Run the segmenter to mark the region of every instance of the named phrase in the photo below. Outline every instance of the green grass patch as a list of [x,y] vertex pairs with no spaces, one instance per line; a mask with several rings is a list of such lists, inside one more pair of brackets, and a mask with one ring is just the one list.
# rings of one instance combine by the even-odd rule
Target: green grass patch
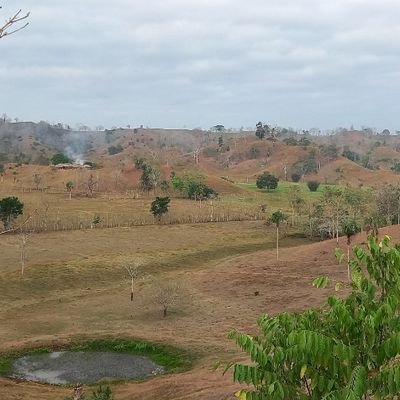
[[196,354],[168,345],[153,343],[142,340],[135,340],[127,339],[114,338],[110,339],[98,339],[79,341],[74,341],[69,344],[55,345],[44,347],[25,349],[0,354],[0,376],[10,376],[13,372],[13,363],[18,359],[25,356],[37,354],[42,354],[59,351],[84,352],[114,352],[148,357],[155,363],[165,368],[165,373],[175,373],[185,371],[191,368],[197,357]]

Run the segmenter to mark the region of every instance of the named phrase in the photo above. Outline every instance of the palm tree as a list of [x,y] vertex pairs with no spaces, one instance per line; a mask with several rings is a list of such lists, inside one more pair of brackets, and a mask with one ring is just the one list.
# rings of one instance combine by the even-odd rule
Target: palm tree
[[287,216],[279,210],[279,211],[274,212],[269,219],[269,222],[275,224],[276,230],[276,258],[279,263],[279,228],[282,222],[286,221],[287,220]]

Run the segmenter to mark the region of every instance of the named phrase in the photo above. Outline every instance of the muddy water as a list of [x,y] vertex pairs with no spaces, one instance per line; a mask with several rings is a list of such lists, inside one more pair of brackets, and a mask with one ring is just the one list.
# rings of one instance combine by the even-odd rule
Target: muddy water
[[113,380],[140,379],[163,373],[164,369],[156,364],[146,357],[127,354],[108,352],[53,352],[53,353],[29,355],[18,359],[14,362],[14,370],[13,377],[26,380],[37,382],[53,384],[69,384],[84,383],[88,384],[95,383],[104,380],[108,381]]

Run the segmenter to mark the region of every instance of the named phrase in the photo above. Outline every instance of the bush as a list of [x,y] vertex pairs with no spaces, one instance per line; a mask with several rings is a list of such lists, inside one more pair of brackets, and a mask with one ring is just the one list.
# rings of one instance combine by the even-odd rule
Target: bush
[[301,174],[297,173],[293,173],[291,176],[292,182],[296,182],[295,183],[299,182],[301,178]]
[[116,146],[112,146],[108,147],[108,151],[109,155],[114,155],[122,152],[123,150],[123,148],[120,144]]
[[53,155],[53,157],[51,159],[51,163],[54,165],[60,164],[64,164],[71,163],[71,159],[64,154],[60,152]]
[[308,187],[311,192],[316,192],[318,189],[320,185],[320,182],[316,181],[308,181],[307,184]]
[[272,189],[276,189],[278,186],[279,178],[278,178],[267,172],[262,173],[264,174],[258,176],[256,182],[257,188],[262,189],[267,189],[268,191]]
[[170,199],[167,195],[166,197],[156,197],[156,199],[151,203],[151,207],[150,210],[154,217],[159,221],[161,220],[162,215],[166,214],[168,212],[169,208]]

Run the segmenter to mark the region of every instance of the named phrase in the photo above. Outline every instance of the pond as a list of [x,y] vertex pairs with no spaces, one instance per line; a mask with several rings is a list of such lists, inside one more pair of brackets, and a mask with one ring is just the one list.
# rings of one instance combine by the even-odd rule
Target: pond
[[147,357],[115,352],[74,352],[64,351],[49,353],[28,355],[15,360],[13,364],[13,373],[11,377],[36,382],[54,384],[74,384],[78,383],[91,384],[97,383],[101,381],[141,379],[164,373],[164,368],[156,364]]

